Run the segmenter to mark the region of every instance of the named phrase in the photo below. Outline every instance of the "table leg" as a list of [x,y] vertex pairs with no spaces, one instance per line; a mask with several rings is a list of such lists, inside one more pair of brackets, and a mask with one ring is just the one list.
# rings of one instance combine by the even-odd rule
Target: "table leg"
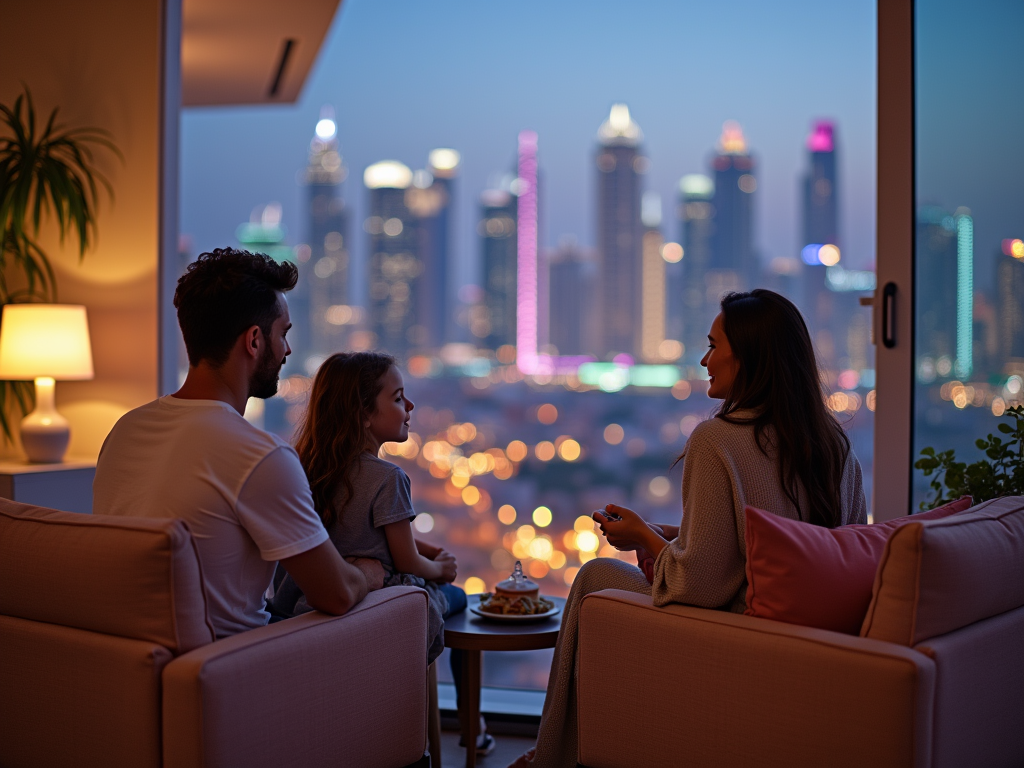
[[482,655],[479,650],[467,650],[462,652],[462,700],[459,713],[462,729],[463,739],[466,745],[466,768],[476,768],[476,745],[480,730],[481,659]]
[[428,666],[428,751],[430,755],[432,768],[442,768],[440,725],[440,719],[438,703],[437,678],[436,661]]

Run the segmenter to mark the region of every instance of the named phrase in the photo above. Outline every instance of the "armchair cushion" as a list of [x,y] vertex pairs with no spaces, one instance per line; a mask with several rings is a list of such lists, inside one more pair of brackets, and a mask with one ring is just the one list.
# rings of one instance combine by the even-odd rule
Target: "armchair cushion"
[[216,638],[208,617],[198,554],[186,524],[180,520],[135,518],[69,513],[0,499],[0,614],[153,643],[179,654],[211,642]]
[[1006,497],[982,503],[967,513],[943,519],[920,522],[912,521],[894,531],[887,544],[874,583],[872,600],[861,629],[862,636],[910,646],[1014,609],[1024,605],[1024,497]]
[[746,535],[747,615],[857,635],[869,606],[874,577],[886,543],[893,531],[907,522],[942,518],[969,509],[972,497],[966,496],[931,511],[872,525],[848,525],[832,529],[782,517],[748,506],[745,514]]

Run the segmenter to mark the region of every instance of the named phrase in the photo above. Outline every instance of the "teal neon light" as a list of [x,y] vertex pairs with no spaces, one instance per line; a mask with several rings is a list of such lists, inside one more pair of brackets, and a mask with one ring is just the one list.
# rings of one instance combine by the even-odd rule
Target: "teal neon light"
[[956,358],[955,368],[958,376],[965,379],[970,376],[973,368],[973,220],[968,214],[956,217],[957,237],[957,313]]
[[577,375],[581,383],[596,387],[608,392],[618,391],[627,386],[670,388],[680,379],[680,369],[672,365],[645,365],[627,366],[609,362],[589,362],[579,366]]

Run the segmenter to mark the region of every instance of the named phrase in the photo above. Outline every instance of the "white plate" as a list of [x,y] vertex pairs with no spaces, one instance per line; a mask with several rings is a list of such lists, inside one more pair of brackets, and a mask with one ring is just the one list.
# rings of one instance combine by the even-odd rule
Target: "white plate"
[[560,612],[560,608],[557,604],[550,610],[544,613],[538,614],[523,615],[511,614],[500,614],[484,612],[479,607],[479,598],[474,603],[467,608],[471,613],[484,619],[498,622],[515,623],[520,623],[538,621],[556,616]]

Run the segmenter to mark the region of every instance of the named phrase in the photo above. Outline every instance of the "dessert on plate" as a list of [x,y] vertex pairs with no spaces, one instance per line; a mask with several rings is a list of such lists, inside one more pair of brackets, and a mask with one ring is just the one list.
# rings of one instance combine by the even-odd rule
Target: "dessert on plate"
[[523,574],[521,561],[517,561],[513,573],[509,578],[498,583],[493,593],[481,593],[479,608],[482,612],[494,614],[527,616],[547,613],[555,607],[551,600],[540,597],[538,585]]

